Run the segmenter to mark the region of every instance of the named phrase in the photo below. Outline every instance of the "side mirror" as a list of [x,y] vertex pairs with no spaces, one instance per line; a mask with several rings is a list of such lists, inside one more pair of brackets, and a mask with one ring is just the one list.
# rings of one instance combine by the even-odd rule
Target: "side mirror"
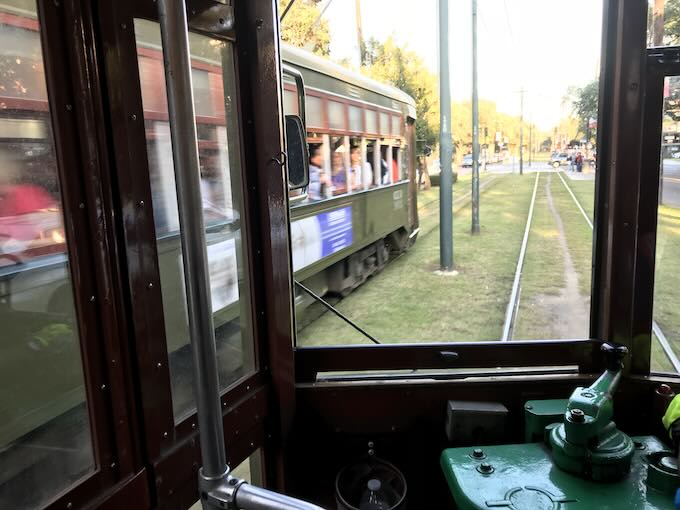
[[309,168],[305,129],[301,118],[295,115],[286,115],[285,119],[286,137],[287,146],[286,148],[287,158],[288,188],[292,190],[308,187],[309,182]]

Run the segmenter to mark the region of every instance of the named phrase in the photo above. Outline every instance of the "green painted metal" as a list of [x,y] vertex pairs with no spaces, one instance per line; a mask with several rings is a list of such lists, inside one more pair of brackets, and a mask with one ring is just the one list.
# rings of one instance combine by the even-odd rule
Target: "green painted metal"
[[646,436],[633,438],[636,445],[630,471],[622,480],[610,483],[602,483],[588,480],[564,471],[555,466],[549,451],[543,443],[536,443],[482,447],[483,458],[475,458],[472,448],[456,448],[444,450],[441,457],[441,465],[458,509],[463,510],[483,509],[546,510],[674,510],[673,496],[669,493],[649,487],[646,483],[649,456],[664,450],[664,445],[654,437]]
[[309,278],[360,249],[402,228],[410,233],[408,205],[408,181],[404,181],[394,184],[368,190],[351,193],[316,202],[306,202],[291,208],[290,214],[291,224],[297,220],[350,205],[352,206],[352,244],[348,247],[324,258],[295,272],[295,278],[299,281],[305,281]]
[[549,425],[554,423],[561,422],[568,404],[568,399],[547,399],[545,400],[537,400],[527,401],[524,407],[525,417],[525,441],[528,442],[540,441],[544,439],[545,428]]
[[614,370],[608,369],[588,388],[579,387],[571,394],[562,424],[552,428],[549,438],[555,464],[564,470],[598,481],[611,481],[623,477],[629,469],[634,447],[630,437],[618,430],[613,420],[613,402],[612,398],[621,376],[620,367]]

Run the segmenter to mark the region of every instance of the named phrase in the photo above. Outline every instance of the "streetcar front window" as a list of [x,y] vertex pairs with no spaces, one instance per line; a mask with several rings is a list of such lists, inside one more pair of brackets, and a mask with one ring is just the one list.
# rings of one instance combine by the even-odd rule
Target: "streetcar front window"
[[[334,103],[347,102],[348,130],[337,132],[338,124],[325,126],[334,141],[339,134],[350,136],[350,182],[361,168],[359,160],[371,166],[373,188],[329,202],[327,210],[315,205],[307,215],[292,216],[292,223],[303,220],[317,228],[309,237],[314,255],[296,264],[296,279],[329,300],[360,329],[340,323],[337,316],[301,301],[296,308],[299,346],[337,345],[372,342],[362,329],[382,343],[589,339],[590,335],[596,165],[603,1],[579,0],[580,9],[570,9],[564,0],[544,2],[511,2],[500,10],[481,2],[474,18],[468,4],[450,2],[451,62],[458,62],[450,81],[451,103],[447,116],[440,119],[441,98],[437,31],[413,31],[415,19],[436,25],[437,2],[421,4],[413,16],[364,17],[362,28],[371,39],[364,55],[357,51],[356,40],[338,36],[345,12],[333,3],[320,17],[329,23],[330,55],[335,62],[348,62],[347,70],[319,61],[307,80],[329,105],[327,109],[330,124],[342,116],[333,114]],[[472,18],[479,21],[477,91],[472,93]],[[556,7],[563,13],[564,26],[578,27],[579,37],[565,40],[555,34],[553,21]],[[446,122],[453,150],[450,160],[440,145],[440,123]],[[332,169],[336,191],[343,160],[332,145]],[[559,65],[560,55],[574,55],[559,77],[545,71]],[[354,131],[359,125],[359,103],[364,115],[363,132]],[[507,48],[508,58],[497,59],[498,48]],[[282,23],[283,31],[295,18],[295,12]],[[574,156],[552,159],[552,153]],[[395,24],[386,30],[385,21]]]
[[63,204],[50,118],[42,51],[35,0],[19,0],[0,4],[0,323],[2,327],[2,352],[0,356],[0,508],[39,508],[95,469],[81,352],[80,335],[74,300],[73,283],[66,246],[71,242],[64,231]]
[[[199,154],[201,191],[206,235],[220,385],[223,391],[255,369],[248,291],[247,270],[242,242],[241,199],[242,193],[239,132],[235,103],[235,72],[233,46],[229,43],[190,33]],[[180,229],[165,89],[159,25],[148,21],[135,20],[135,29],[146,131],[149,172],[157,240],[158,256],[175,420],[179,422],[195,410],[192,386],[193,371],[188,328],[183,268],[179,233]]]

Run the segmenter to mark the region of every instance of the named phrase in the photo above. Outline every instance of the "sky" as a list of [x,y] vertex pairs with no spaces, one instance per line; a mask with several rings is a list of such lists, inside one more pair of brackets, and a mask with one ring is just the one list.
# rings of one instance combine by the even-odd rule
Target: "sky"
[[[570,113],[570,104],[564,104],[563,99],[569,86],[583,86],[598,76],[601,42],[602,0],[478,0],[478,69],[480,98],[495,101],[500,111],[519,116],[520,106],[520,89],[525,88],[525,118],[544,129],[550,129],[563,117]],[[364,38],[373,37],[381,41],[392,35],[396,41],[421,55],[433,72],[438,71],[438,0],[361,0]],[[450,65],[453,101],[459,101],[471,98],[472,41],[471,0],[450,0]],[[331,31],[331,57],[336,60],[348,58],[358,65],[358,45],[356,33],[355,0],[332,0],[324,14]],[[319,5],[322,9],[330,0],[322,0]]]

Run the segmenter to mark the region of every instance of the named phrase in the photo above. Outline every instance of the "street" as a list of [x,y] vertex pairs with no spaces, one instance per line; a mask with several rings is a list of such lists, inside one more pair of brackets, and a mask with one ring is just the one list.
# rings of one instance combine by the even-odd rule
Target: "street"
[[680,207],[680,160],[670,159],[663,159],[663,199],[662,201],[664,205],[675,207]]
[[[680,207],[680,160],[672,159],[665,159],[663,162],[664,167],[663,188],[663,204],[672,207]],[[510,159],[500,164],[487,165],[485,172],[499,174],[514,173],[519,172],[519,161]],[[529,173],[537,171],[556,171],[553,167],[544,162],[532,162],[530,167],[527,159],[525,160],[523,168],[524,172]],[[584,167],[584,173],[571,173],[568,166],[563,166],[559,168],[566,172],[574,180],[590,180],[594,179],[594,172],[587,166]],[[462,167],[458,166],[453,169],[461,175],[465,175],[470,173],[472,169],[469,167]],[[432,170],[438,170],[438,165],[433,165]],[[481,167],[480,171],[485,171]]]

